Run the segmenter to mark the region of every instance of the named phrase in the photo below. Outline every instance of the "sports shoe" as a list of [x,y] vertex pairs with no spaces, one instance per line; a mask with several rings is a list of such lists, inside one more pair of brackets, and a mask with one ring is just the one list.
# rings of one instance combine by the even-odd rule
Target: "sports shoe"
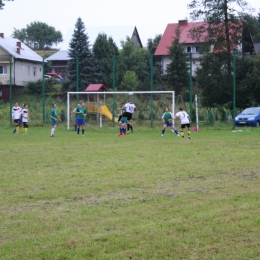
[[121,135],[124,137],[126,137],[126,134]]
[[119,132],[118,136],[122,136],[124,134],[120,133]]
[[50,137],[54,137],[53,133],[52,135],[51,133]]
[[164,136],[164,134],[161,135]]
[[129,135],[129,133],[131,132],[127,131],[127,135]]
[[191,139],[191,136],[188,136],[188,139]]
[[178,138],[180,135],[181,134],[177,134]]

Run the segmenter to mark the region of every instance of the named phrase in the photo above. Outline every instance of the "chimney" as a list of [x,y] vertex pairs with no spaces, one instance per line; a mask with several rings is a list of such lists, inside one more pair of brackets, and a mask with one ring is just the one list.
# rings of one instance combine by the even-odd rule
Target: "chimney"
[[188,20],[180,20],[178,21],[179,25],[187,25],[188,24]]
[[17,42],[16,44],[20,49],[21,47],[21,42]]
[[21,48],[17,47],[17,53],[20,54],[20,49]]
[[0,33],[0,37],[3,38],[4,38],[4,33]]

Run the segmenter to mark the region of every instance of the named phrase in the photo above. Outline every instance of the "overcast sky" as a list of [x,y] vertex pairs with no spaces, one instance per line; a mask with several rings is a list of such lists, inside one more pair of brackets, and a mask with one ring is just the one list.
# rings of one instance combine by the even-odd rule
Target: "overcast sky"
[[[163,33],[168,23],[175,23],[182,19],[189,18],[189,10],[187,10],[187,5],[192,0],[161,0],[157,1],[149,0],[14,0],[14,2],[5,2],[5,7],[0,12],[0,33],[4,33],[7,38],[13,33],[14,28],[19,29],[26,28],[26,26],[32,22],[37,21],[46,23],[62,33],[64,40],[71,28],[73,30],[78,17],[81,17],[86,27],[126,26],[136,26],[143,45],[146,46],[148,38],[153,38],[157,35]],[[260,9],[260,0],[248,0],[247,2],[258,12]]]

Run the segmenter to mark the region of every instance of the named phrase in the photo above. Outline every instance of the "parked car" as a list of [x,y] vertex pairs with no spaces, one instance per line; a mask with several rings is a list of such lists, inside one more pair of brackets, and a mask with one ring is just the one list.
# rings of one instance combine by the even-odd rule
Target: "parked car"
[[240,114],[235,117],[235,125],[238,126],[244,126],[242,125],[251,126],[255,126],[259,127],[260,125],[260,107],[249,107],[251,108],[247,108],[240,113]]
[[44,79],[47,80],[51,79],[52,77],[48,75],[44,75]]
[[61,75],[60,75],[56,73],[46,73],[46,75],[50,76],[57,79],[60,83],[61,82],[64,80]]

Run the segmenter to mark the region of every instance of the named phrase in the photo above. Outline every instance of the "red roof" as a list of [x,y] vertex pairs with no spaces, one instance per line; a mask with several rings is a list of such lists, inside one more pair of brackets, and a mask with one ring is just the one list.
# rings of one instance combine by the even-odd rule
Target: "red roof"
[[90,84],[85,90],[85,92],[95,92],[104,91],[108,91],[108,90],[105,86],[104,84]]
[[190,37],[189,36],[189,30],[195,27],[205,24],[204,22],[188,22],[184,20],[185,21],[179,21],[179,23],[174,23],[168,24],[162,37],[159,43],[154,55],[168,55],[168,51],[169,51],[167,47],[170,47],[175,36],[176,36],[175,32],[178,26],[180,26],[180,43],[184,43],[188,44],[190,43],[194,43],[198,42]]

